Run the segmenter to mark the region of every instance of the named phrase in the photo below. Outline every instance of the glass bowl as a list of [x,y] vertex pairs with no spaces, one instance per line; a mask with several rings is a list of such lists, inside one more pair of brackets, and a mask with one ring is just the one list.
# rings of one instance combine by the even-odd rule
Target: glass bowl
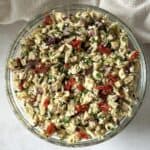
[[[132,33],[130,29],[119,19],[115,16],[108,12],[100,8],[94,6],[79,4],[73,4],[71,5],[66,5],[60,6],[53,8],[48,8],[46,12],[46,14],[50,13],[53,10],[64,12],[67,14],[72,13],[74,13],[78,11],[82,11],[88,8],[92,9],[107,15],[112,21],[117,21],[121,26],[127,33],[129,38],[130,47],[133,49],[137,49],[140,50],[140,65],[139,78],[137,82],[136,95],[136,102],[133,107],[133,112],[132,117],[128,118],[124,118],[121,122],[119,127],[105,136],[104,139],[90,139],[85,141],[81,141],[77,143],[73,144],[69,144],[64,141],[63,141],[56,137],[51,137],[47,139],[43,137],[39,128],[35,127],[27,114],[21,102],[17,100],[12,82],[12,74],[6,65],[6,81],[7,91],[9,99],[9,101],[16,115],[22,122],[25,126],[27,128],[33,133],[41,138],[46,140],[49,142],[65,146],[73,146],[71,147],[80,146],[78,147],[92,145],[99,143],[101,143],[107,140],[121,132],[131,121],[134,118],[142,103],[144,98],[146,87],[147,77],[146,70],[146,66],[143,52],[140,47],[138,43]],[[18,35],[12,46],[8,56],[7,62],[9,60],[8,59],[14,57],[18,55],[18,50],[20,47],[20,40],[24,37],[28,35],[32,30],[34,28],[39,24],[44,17],[45,16],[45,12],[39,15],[29,22],[28,23],[21,31]]]

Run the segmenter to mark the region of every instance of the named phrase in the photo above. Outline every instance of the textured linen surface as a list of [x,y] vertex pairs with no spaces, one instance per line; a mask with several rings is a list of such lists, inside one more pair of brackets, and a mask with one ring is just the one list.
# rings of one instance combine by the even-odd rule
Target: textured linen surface
[[45,9],[56,6],[57,5],[73,3],[82,3],[86,4],[95,5],[107,10],[117,16],[127,24],[132,30],[141,42],[145,43],[149,43],[150,39],[150,35],[149,37],[150,31],[150,0],[74,0],[25,0],[0,0],[0,24],[9,24],[19,20],[23,20],[28,21],[34,16],[39,13]]

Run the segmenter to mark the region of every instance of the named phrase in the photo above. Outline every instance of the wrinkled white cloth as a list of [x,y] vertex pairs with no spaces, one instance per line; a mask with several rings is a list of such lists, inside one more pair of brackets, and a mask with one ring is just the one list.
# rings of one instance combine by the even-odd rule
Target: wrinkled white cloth
[[28,21],[29,20],[34,16],[42,11],[44,11],[48,9],[49,8],[53,8],[58,5],[68,4],[75,3],[82,3],[92,5],[99,5],[99,0],[64,0],[0,0],[0,23],[3,24],[8,24],[14,22],[18,20],[24,20]]
[[121,20],[127,24],[138,38],[142,43],[150,43],[150,0],[101,0],[101,7],[105,9],[119,17]]
[[24,20],[28,21],[34,16],[44,10],[49,9],[47,8],[52,8],[57,5],[73,3],[82,3],[86,4],[95,5],[107,10],[117,16],[129,26],[141,42],[146,43],[150,43],[150,0],[75,0],[77,1],[71,0],[0,0],[0,24],[9,24],[19,20]]

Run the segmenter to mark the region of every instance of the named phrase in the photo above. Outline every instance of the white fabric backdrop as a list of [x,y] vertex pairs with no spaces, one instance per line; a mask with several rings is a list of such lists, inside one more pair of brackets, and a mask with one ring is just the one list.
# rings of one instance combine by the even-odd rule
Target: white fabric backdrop
[[117,16],[122,20],[129,26],[139,39],[141,42],[146,43],[150,43],[150,0],[101,0],[101,7],[111,12]]
[[[0,129],[1,133],[0,140],[0,150],[35,150],[33,149],[40,150],[74,150],[71,148],[60,147],[53,144],[47,143],[39,138],[30,133],[29,131],[24,129],[24,126],[20,123],[12,112],[8,103],[5,90],[5,84],[4,80],[5,74],[5,66],[7,54],[9,49],[12,42],[16,37],[18,30],[24,25],[23,21],[18,23],[9,25],[0,25],[0,80],[1,84],[0,85],[1,92],[0,93],[1,100],[0,101]],[[150,150],[150,116],[149,118],[150,110],[149,108],[150,104],[149,98],[150,96],[150,90],[148,87],[147,92],[145,97],[144,102],[139,112],[136,117],[126,129],[122,133],[118,135],[114,138],[102,144],[84,148],[84,150],[133,150]],[[148,0],[101,0],[100,6],[104,8],[121,18],[127,25],[131,27],[138,37],[144,42],[150,43],[149,37],[150,31],[150,1]],[[66,0],[50,0],[0,0],[0,24],[9,24],[21,19],[28,20],[39,11],[37,10],[42,7],[46,1],[50,1],[48,5],[56,5],[56,2],[63,3],[67,3]],[[150,68],[150,45],[145,45],[143,48],[147,60],[148,68]],[[96,5],[98,6],[99,1],[93,0],[73,0],[76,1]],[[148,81],[150,81],[150,77],[148,77]],[[81,150],[78,147],[77,150]]]
[[74,0],[25,0],[0,0],[0,23],[3,24],[8,24],[14,22],[18,20],[24,20],[28,21],[29,20],[38,13],[45,7],[48,6],[52,7],[58,4],[79,3],[85,3],[98,6],[107,10],[111,12],[117,16],[127,24],[132,30],[136,35],[141,42],[146,43],[150,43],[150,0]]
[[59,5],[63,4],[76,3],[85,3],[95,5],[99,5],[99,0],[0,0],[0,23],[5,24],[11,23],[17,20],[24,19],[22,20],[27,20],[27,21],[42,10],[46,7],[50,6],[51,7],[55,6],[59,4]]

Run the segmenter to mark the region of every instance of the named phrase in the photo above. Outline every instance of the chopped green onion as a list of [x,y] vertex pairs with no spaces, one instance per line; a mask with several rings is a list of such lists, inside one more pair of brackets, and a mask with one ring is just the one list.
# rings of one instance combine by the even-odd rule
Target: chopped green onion
[[63,122],[65,123],[69,123],[70,119],[69,117],[64,117]]

